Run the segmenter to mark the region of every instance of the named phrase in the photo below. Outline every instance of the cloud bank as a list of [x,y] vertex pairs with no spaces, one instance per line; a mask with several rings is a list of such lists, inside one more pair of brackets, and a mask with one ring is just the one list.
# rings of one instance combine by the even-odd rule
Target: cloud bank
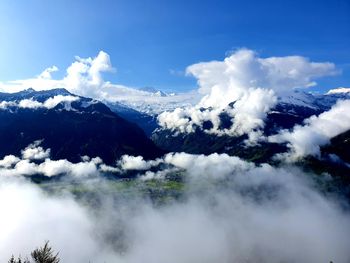
[[47,99],[46,101],[42,102],[37,101],[32,99],[24,99],[17,102],[18,101],[1,101],[0,104],[0,109],[5,110],[11,108],[33,109],[43,108],[50,109],[54,108],[55,107],[59,104],[63,104],[63,105],[66,110],[70,110],[72,109],[71,104],[73,102],[79,100],[79,97],[68,95],[69,96],[57,95],[55,96]]
[[267,139],[271,142],[286,143],[290,150],[288,153],[278,154],[277,158],[289,161],[295,161],[306,155],[320,156],[320,147],[329,143],[330,139],[350,129],[350,100],[340,100],[328,111],[323,113],[318,116],[313,116],[305,120],[304,121],[304,125],[296,125],[291,131],[285,130],[280,131],[279,134],[271,136]]
[[0,160],[0,176],[28,176],[40,174],[49,177],[66,174],[75,177],[82,177],[95,176],[99,174],[99,167],[102,162],[101,158],[90,158],[84,157],[81,163],[72,163],[65,159],[57,160],[50,160],[50,149],[44,149],[40,145],[41,141],[36,141],[21,151],[21,158],[13,155],[8,155]]
[[[337,200],[327,198],[317,190],[311,179],[313,175],[305,175],[298,169],[289,167],[275,168],[266,164],[258,166],[224,154],[213,154],[209,156],[177,153],[170,154],[163,158],[163,162],[173,165],[182,171],[185,179],[184,198],[155,207],[144,195],[137,197],[137,191],[142,180],[134,179],[137,183],[134,188],[129,182],[128,195],[124,198],[119,196],[120,187],[116,188],[118,181],[108,182],[99,177],[89,178],[85,177],[79,184],[75,183],[79,189],[90,188],[90,194],[84,195],[80,189],[80,199],[76,199],[64,189],[55,194],[43,190],[20,177],[9,177],[0,172],[0,207],[2,214],[0,221],[0,260],[5,263],[13,253],[24,255],[47,239],[51,241],[52,246],[59,252],[63,262],[123,262],[128,263],[149,262],[187,263],[202,262],[264,262],[268,263],[289,262],[348,262],[350,258],[348,247],[350,232],[350,214],[338,206]],[[123,164],[141,168],[153,164],[130,158],[124,158]],[[19,162],[15,157],[8,157],[0,162],[3,166]],[[56,185],[62,188],[64,181],[57,181]],[[164,173],[172,173],[171,169],[164,167]],[[149,171],[140,172],[140,178]],[[85,162],[91,162],[90,158],[84,157]],[[164,176],[152,180],[165,180]],[[95,207],[93,200],[100,200]],[[95,197],[91,199],[91,190]]]
[[[208,173],[219,174],[224,177],[238,169],[242,171],[253,167],[253,164],[248,163],[234,156],[230,156],[226,154],[197,155],[193,155],[185,153],[169,153],[155,160],[144,160],[142,156],[137,156],[123,155],[120,159],[116,161],[115,166],[109,166],[103,163],[102,159],[98,157],[92,158],[85,156],[81,157],[82,161],[78,163],[72,163],[65,159],[55,160],[50,160],[50,149],[45,149],[40,145],[43,140],[38,140],[29,145],[21,151],[22,156],[18,157],[13,155],[8,155],[0,160],[0,175],[7,176],[27,176],[39,174],[49,177],[61,175],[65,174],[70,176],[79,177],[98,176],[104,173],[115,173],[122,174],[128,171],[139,171],[140,177],[144,176],[145,171],[161,166],[166,170],[174,167],[181,170],[188,170],[194,175],[200,175]],[[147,173],[148,180],[153,178],[150,173]]]
[[[241,49],[233,53],[222,61],[205,62],[192,65],[187,68],[187,74],[194,76],[198,81],[199,91],[203,96],[201,100],[196,106],[178,109],[172,112],[164,112],[159,117],[159,124],[165,128],[189,133],[195,131],[196,127],[202,127],[204,123],[210,122],[212,127],[206,130],[206,132],[220,135],[225,134],[236,136],[247,134],[251,134],[264,127],[264,120],[268,112],[277,102],[277,97],[296,88],[307,88],[317,84],[314,80],[318,78],[338,74],[334,64],[327,62],[319,63],[310,61],[306,58],[298,56],[260,58],[253,50]],[[220,116],[224,113],[230,117],[232,124],[227,128],[220,128],[221,122]]]

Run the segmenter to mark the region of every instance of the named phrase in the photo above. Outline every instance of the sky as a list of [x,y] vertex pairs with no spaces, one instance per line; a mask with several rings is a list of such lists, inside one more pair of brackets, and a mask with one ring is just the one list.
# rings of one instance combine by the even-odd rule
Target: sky
[[206,0],[168,1],[105,0],[47,1],[32,0],[24,1],[1,0],[0,8],[0,80],[5,81],[29,78],[37,75],[50,66],[55,65],[61,70],[53,75],[61,78],[65,74],[65,70],[74,60],[74,56],[87,57],[95,57],[101,49],[109,54],[113,65],[116,69],[114,73],[105,73],[104,78],[118,84],[134,87],[150,86],[167,91],[184,91],[196,88],[196,79],[184,74],[186,67],[199,62],[217,60],[222,60],[231,52],[243,47],[255,50],[262,57],[297,55],[308,57],[311,61],[322,62],[329,61],[335,63],[341,74],[320,79],[317,89],[322,91],[341,86],[349,87],[350,75],[350,0],[327,0],[311,1],[307,0],[265,1],[250,0],[244,1],[210,1]]

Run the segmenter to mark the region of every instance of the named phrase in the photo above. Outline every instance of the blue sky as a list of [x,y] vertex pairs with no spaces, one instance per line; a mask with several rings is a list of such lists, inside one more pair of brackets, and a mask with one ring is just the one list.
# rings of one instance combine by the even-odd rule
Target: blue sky
[[336,63],[337,67],[343,71],[342,75],[319,80],[320,90],[349,85],[350,81],[350,0],[310,1],[306,0],[264,1],[195,1],[191,0],[183,1],[152,0],[144,1],[125,0],[107,1],[72,0],[50,1],[28,0],[24,1],[2,0],[0,4],[0,80],[4,81],[32,77],[51,65],[59,66],[60,70],[55,76],[63,75],[66,67],[70,65],[76,55],[83,57],[96,56],[99,50],[105,50],[110,56],[117,73],[105,75],[106,79],[129,86],[152,86],[166,90],[187,90],[195,87],[195,82],[193,78],[171,73],[171,71],[181,73],[189,65],[202,61],[221,60],[232,50],[243,47],[255,50],[263,57],[274,56],[299,55],[308,57],[314,61],[330,61]]

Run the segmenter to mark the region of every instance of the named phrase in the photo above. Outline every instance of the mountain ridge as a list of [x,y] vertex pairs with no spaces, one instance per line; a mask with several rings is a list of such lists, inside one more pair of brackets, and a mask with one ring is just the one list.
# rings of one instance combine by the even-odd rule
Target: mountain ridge
[[[99,156],[107,163],[114,163],[122,154],[140,155],[147,159],[152,159],[161,156],[164,152],[154,145],[152,141],[146,137],[142,129],[135,124],[124,119],[112,111],[104,104],[98,101],[78,96],[78,100],[70,102],[72,110],[66,110],[63,104],[59,103],[52,108],[38,107],[40,108],[22,108],[14,106],[15,110],[0,109],[0,156],[4,156],[10,154],[19,154],[22,149],[34,141],[43,139],[42,146],[51,149],[51,157],[54,159],[67,159],[71,161],[78,162],[83,155],[95,156]],[[9,95],[5,93],[0,93],[0,100],[13,101],[18,101],[32,99],[43,102],[55,96],[72,96],[72,94],[62,88],[48,91],[41,91],[27,90]]]

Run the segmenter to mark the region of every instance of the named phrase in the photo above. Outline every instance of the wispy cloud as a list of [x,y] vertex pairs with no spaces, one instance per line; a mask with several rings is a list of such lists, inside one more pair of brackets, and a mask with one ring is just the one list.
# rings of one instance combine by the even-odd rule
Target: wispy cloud
[[169,73],[174,76],[182,76],[182,77],[186,75],[186,72],[182,70],[174,69],[169,69]]

